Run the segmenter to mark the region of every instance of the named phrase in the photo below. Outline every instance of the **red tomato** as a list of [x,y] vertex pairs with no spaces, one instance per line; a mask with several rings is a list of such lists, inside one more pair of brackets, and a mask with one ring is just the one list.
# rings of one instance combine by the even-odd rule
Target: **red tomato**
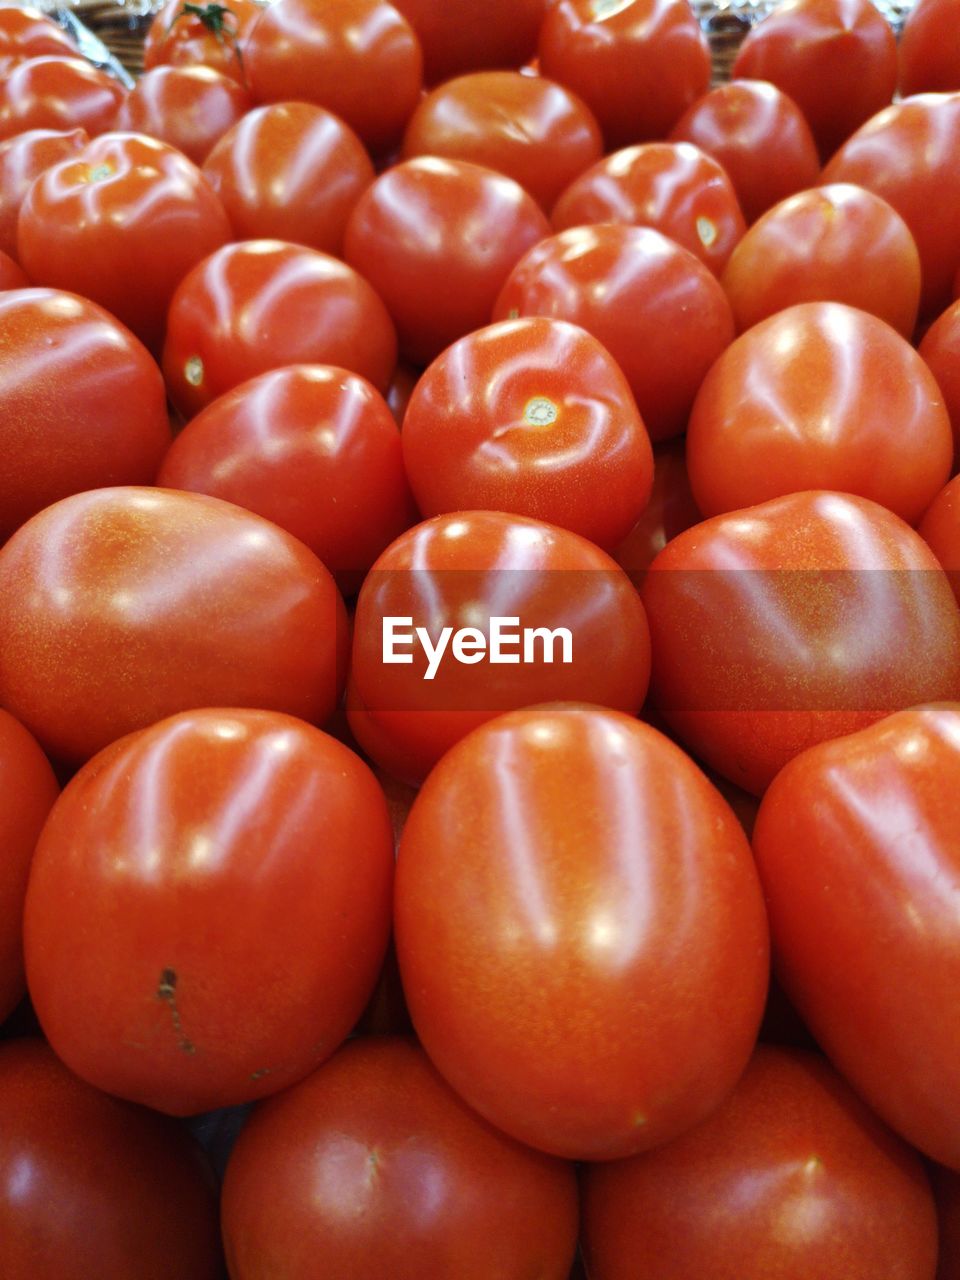
[[954,1101],[960,1082],[960,1024],[953,995],[960,977],[960,941],[955,908],[960,880],[960,706],[913,707],[850,736],[821,744],[794,759],[773,782],[761,805],[754,834],[754,847],[767,898],[779,972],[786,990],[820,1044],[857,1091],[884,1120],[926,1154],[957,1169],[960,1165],[960,1121]]
[[335,255],[340,255],[346,222],[356,202],[375,177],[372,163],[359,139],[350,128],[331,113],[308,103],[291,102],[269,105],[250,112],[216,143],[203,168],[204,175],[221,199],[237,239],[274,238],[305,245]]
[[747,227],[729,178],[719,164],[697,148],[687,143],[653,143],[625,149],[605,158],[575,181],[558,200],[551,219],[556,231],[587,224],[612,222],[653,227],[695,254],[718,275]]
[[[348,706],[350,725],[366,753],[387,771],[406,781],[419,782],[447,749],[471,729],[503,711],[555,699],[591,701],[635,714],[643,703],[648,681],[649,647],[646,623],[638,594],[612,558],[575,534],[519,516],[482,511],[436,517],[408,531],[380,557],[363,585],[357,602]],[[394,637],[421,627],[432,645],[446,644],[432,660],[421,636],[391,644],[389,619],[399,620]],[[458,654],[453,634],[475,628],[473,649]],[[506,621],[498,655],[491,639],[493,617]],[[531,635],[533,628],[566,629],[570,638]]]
[[597,116],[610,150],[640,141],[664,137],[687,108],[709,88],[711,66],[709,47],[687,0],[557,0],[548,9],[539,34],[540,71],[578,93]]
[[171,439],[163,382],[157,366],[141,343],[109,314],[85,299],[48,289],[22,289],[0,296],[0,544],[36,512],[71,494],[112,484],[151,484]]
[[512,179],[468,162],[426,157],[400,163],[380,176],[356,204],[346,229],[345,258],[378,290],[398,327],[401,354],[414,363],[426,364],[454,341],[488,322],[497,296],[509,273],[526,251],[549,234],[549,223],[533,199]]
[[143,74],[120,108],[115,127],[120,130],[146,134],[175,148],[199,165],[203,164],[215,144],[252,106],[249,92],[228,75],[203,66],[183,67],[160,66]]
[[177,437],[160,470],[158,485],[214,495],[256,512],[302,540],[337,577],[344,589],[355,590],[378,554],[417,519],[405,477],[400,436],[394,418],[382,397],[365,379],[332,366],[300,365],[270,371],[232,390],[202,410]]
[[918,527],[918,532],[931,549],[942,567],[947,571],[955,594],[960,602],[960,477],[955,476],[936,497],[929,507]]
[[745,789],[760,795],[780,768],[803,749],[868,725],[893,711],[925,701],[960,696],[960,615],[947,579],[921,538],[895,515],[864,498],[816,491],[792,494],[749,509],[715,517],[675,537],[655,559],[642,587],[652,638],[654,699],[674,732],[703,760]]
[[612,548],[628,533],[649,498],[654,468],[650,443],[627,382],[613,358],[588,332],[561,321],[537,317],[498,323],[466,336],[443,353],[424,374],[414,391],[403,424],[403,458],[418,507],[424,516],[474,509],[513,512],[567,528],[605,548]]
[[464,71],[502,67],[518,67],[527,61],[534,52],[547,0],[457,0],[454,5],[447,0],[396,0],[396,6],[413,26],[422,45],[427,83],[434,84]]
[[379,0],[281,0],[265,9],[248,34],[243,52],[255,97],[261,102],[300,100],[317,103],[343,119],[373,152],[386,151],[400,140],[406,122],[417,104],[422,86],[422,52],[413,28],[394,6]]
[[290,1280],[315,1280],[320,1257],[325,1275],[353,1280],[410,1280],[456,1276],[457,1280],[522,1279],[567,1280],[576,1246],[578,1212],[576,1183],[572,1167],[522,1146],[485,1124],[449,1089],[417,1046],[404,1039],[385,1038],[350,1042],[308,1079],[258,1108],[245,1127],[228,1166],[223,1205],[223,1229],[232,1280],[257,1280],[272,1270]]
[[720,163],[731,181],[748,224],[779,201],[816,183],[820,170],[817,148],[806,120],[796,103],[774,85],[763,81],[740,80],[719,85],[692,105],[669,133],[671,142],[691,142]]
[[[9,255],[0,250],[0,291],[29,288],[30,282],[26,275],[15,260]],[[2,353],[0,353],[0,360],[2,360]]]
[[585,1171],[583,1204],[585,1248],[591,1280],[739,1280],[744,1276],[796,1280],[842,1276],[844,1280],[932,1280],[937,1258],[937,1223],[931,1192],[920,1160],[884,1128],[836,1074],[816,1055],[761,1046],[728,1101],[702,1125],[665,1147],[624,1162],[591,1166]]
[[573,228],[543,241],[523,257],[509,277],[495,306],[494,319],[540,314],[577,323],[597,338],[620,364],[651,437],[655,442],[683,432],[696,393],[708,369],[734,337],[733,319],[726,296],[712,273],[693,255],[653,229],[609,225]]
[[18,251],[20,262],[35,283],[66,289],[98,302],[134,331],[150,347],[157,349],[162,337],[167,306],[179,281],[195,264],[230,238],[230,228],[222,206],[194,164],[170,146],[139,135],[111,134],[90,142],[82,151],[45,171],[30,188],[19,212]]
[[508,175],[523,186],[547,212],[567,185],[602,156],[603,145],[599,127],[590,109],[565,87],[547,80],[510,71],[489,71],[463,76],[442,85],[423,100],[409,121],[403,143],[403,158],[431,155],[472,162]]
[[701,387],[690,418],[687,440],[687,462],[694,499],[705,516],[720,515],[806,489],[830,489],[869,498],[914,524],[949,478],[953,453],[951,426],[937,384],[916,351],[884,322],[862,311],[835,303],[807,303],[779,312],[748,330],[717,360]]
[[295,538],[261,518],[220,500],[198,495],[133,487],[103,489],[69,498],[46,509],[17,532],[0,552],[0,702],[24,722],[53,756],[78,763],[121,736],[182,709],[199,706],[260,706],[323,722],[336,706],[346,638],[344,608],[332,579],[317,558]]
[[869,0],[782,0],[769,15],[748,33],[734,61],[731,77],[770,81],[793,99],[805,115],[824,160],[831,155],[858,127],[891,102],[897,84],[897,47],[892,27]]
[[725,801],[682,751],[657,731],[616,711],[570,704],[528,708],[496,719],[455,746],[428,778],[410,813],[399,850],[395,910],[397,952],[414,1026],[433,1063],[467,1102],[506,1133],[550,1153],[591,1160],[625,1156],[669,1140],[709,1115],[734,1085],[753,1048],[768,982],[767,932],[762,900],[745,835]]
[[[82,128],[64,132],[43,129],[26,131],[0,143],[0,250],[17,259],[17,221],[22,202],[34,180],[47,168],[81,151],[90,140]],[[0,15],[14,11],[0,9]]]
[[0,1268],[5,1280],[72,1280],[82,1276],[106,1280],[219,1280],[222,1267],[214,1180],[192,1138],[175,1122],[108,1097],[74,1077],[40,1040],[24,1039],[0,1045]]
[[956,453],[960,455],[960,300],[950,305],[927,331],[919,346],[919,353],[935,377],[951,419]]
[[910,340],[916,325],[921,289],[921,266],[916,244],[904,220],[886,201],[861,187],[839,183],[801,192],[774,207],[754,224],[736,247],[722,278],[740,332],[795,303],[826,301],[846,303],[880,317]]
[[24,917],[24,944],[29,988],[40,1022],[54,1050],[78,1075],[106,1091],[180,1116],[239,1103],[278,1091],[304,1076],[337,1048],[359,1017],[376,980],[388,939],[394,861],[392,833],[383,794],[368,767],[337,740],[292,717],[271,712],[209,709],[182,713],[111,745],[77,774],[55,805],[34,855]]
[[245,86],[247,84],[241,48],[242,42],[261,10],[261,5],[252,0],[227,0],[223,3],[203,3],[187,7],[182,0],[169,0],[153,19],[145,37],[143,51],[145,69],[150,70],[160,65],[192,66],[200,64],[230,76]]
[[956,0],[916,0],[915,4],[908,8],[899,43],[899,88],[902,97],[930,91],[960,91],[960,3]]
[[11,6],[0,9],[0,75],[6,76],[17,63],[38,57],[53,56],[72,58],[77,57],[77,49],[74,43],[60,27],[47,16],[38,10],[27,6]]
[[66,131],[80,127],[91,136],[102,133],[111,128],[119,107],[126,95],[126,90],[118,81],[79,57],[49,56],[32,58],[18,63],[0,79],[0,138],[7,138],[27,130],[44,129]]
[[685,441],[678,440],[661,444],[654,453],[654,471],[650,497],[637,523],[617,549],[614,557],[637,584],[654,558],[673,537],[703,520],[691,493],[685,460]]
[[365,377],[380,390],[387,389],[396,360],[396,335],[386,308],[366,280],[340,261],[309,248],[270,239],[229,244],[197,265],[180,283],[170,307],[163,364],[169,395],[180,412],[188,418],[221,395],[258,374],[291,364],[324,363],[342,367]]
[[960,168],[955,161],[960,147],[960,94],[948,95],[925,95],[895,104],[872,119],[840,149],[823,172],[824,182],[847,182],[867,188],[888,201],[904,219],[913,234],[920,254],[923,277],[922,310],[926,315],[937,314],[949,301],[952,282],[960,263]]

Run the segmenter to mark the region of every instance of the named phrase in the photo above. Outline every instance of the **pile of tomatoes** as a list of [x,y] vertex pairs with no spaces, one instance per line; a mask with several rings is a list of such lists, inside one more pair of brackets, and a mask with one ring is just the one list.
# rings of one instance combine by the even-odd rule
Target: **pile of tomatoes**
[[711,89],[710,49],[687,0],[244,0],[194,5],[170,0],[148,31],[144,73],[131,91],[88,63],[50,20],[27,8],[0,8],[0,1267],[4,1280],[216,1280],[498,1280],[956,1280],[960,1275],[960,544],[960,221],[960,0],[919,0],[899,40],[871,0],[782,0],[744,39],[729,82]]

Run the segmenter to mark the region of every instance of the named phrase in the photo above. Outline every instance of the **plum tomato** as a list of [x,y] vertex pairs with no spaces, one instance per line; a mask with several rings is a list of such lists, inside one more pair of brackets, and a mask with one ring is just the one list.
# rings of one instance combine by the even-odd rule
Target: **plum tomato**
[[[47,168],[81,151],[90,139],[83,129],[63,131],[45,129],[26,130],[0,142],[0,250],[17,259],[17,223],[21,204],[34,180]],[[12,11],[0,9],[0,15]]]
[[899,86],[901,98],[926,92],[960,91],[960,2],[956,0],[917,0],[907,11],[899,42]]
[[635,583],[639,584],[645,571],[656,556],[673,537],[701,521],[702,517],[691,492],[685,459],[685,441],[681,439],[666,442],[658,446],[654,452],[653,480],[649,499],[638,521],[616,550],[615,558]]
[[955,456],[960,456],[960,300],[951,304],[946,310],[927,330],[918,348],[920,355],[934,376],[941,392],[950,417],[954,436]]
[[516,68],[526,63],[536,50],[537,36],[548,0],[457,0],[454,5],[447,0],[396,0],[395,7],[401,11],[414,28],[422,46],[426,81],[435,84],[466,71],[505,67]]
[[91,137],[111,129],[126,92],[120,82],[81,57],[43,56],[19,62],[0,78],[0,140],[28,130],[41,129],[66,131],[81,127]]
[[249,93],[235,80],[225,74],[204,66],[184,67],[160,66],[142,75],[119,109],[114,127],[119,130],[146,134],[172,146],[198,165],[202,165],[215,144],[250,108],[252,103]]
[[147,71],[161,65],[190,66],[203,65],[227,75],[246,87],[247,83],[242,54],[242,43],[252,24],[261,13],[261,5],[254,0],[226,0],[222,3],[201,3],[188,6],[181,0],[169,0],[154,16],[146,35],[143,48],[144,66]]

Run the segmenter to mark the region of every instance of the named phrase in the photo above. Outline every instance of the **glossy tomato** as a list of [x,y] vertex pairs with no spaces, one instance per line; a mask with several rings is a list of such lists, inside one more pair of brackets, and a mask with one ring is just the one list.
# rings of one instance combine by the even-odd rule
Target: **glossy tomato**
[[[24,132],[0,142],[0,250],[17,259],[17,221],[22,202],[34,180],[47,168],[81,151],[90,139],[82,128],[65,131],[38,129]],[[11,10],[0,10],[0,15]]]
[[170,307],[162,362],[170,396],[180,412],[189,417],[221,395],[258,374],[290,364],[324,363],[346,368],[367,378],[380,390],[387,389],[396,360],[396,334],[385,306],[366,280],[341,261],[309,248],[274,240],[256,240],[227,245],[198,264],[180,283]]
[[960,90],[960,5],[957,0],[918,0],[907,12],[899,43],[899,87],[902,98],[923,92]]
[[242,42],[261,10],[261,6],[253,0],[227,0],[223,3],[203,3],[187,7],[182,0],[169,0],[155,16],[147,32],[143,45],[144,66],[147,71],[161,65],[192,66],[203,65],[230,76],[243,85],[247,84],[242,52]]
[[454,747],[428,778],[409,815],[399,852],[395,910],[397,952],[411,1014],[421,1042],[442,1074],[480,1114],[523,1142],[553,1153],[589,1160],[625,1156],[669,1140],[709,1115],[733,1086],[753,1048],[768,982],[767,932],[762,900],[745,835],[723,798],[679,748],[647,725],[614,711],[570,703],[532,708],[500,717]]
[[256,1109],[230,1159],[224,1191],[223,1224],[231,1276],[236,1280],[255,1280],[280,1266],[287,1280],[314,1280],[318,1256],[323,1258],[324,1274],[356,1280],[408,1280],[455,1275],[458,1280],[521,1280],[534,1275],[543,1280],[567,1280],[577,1241],[577,1185],[571,1166],[524,1147],[484,1123],[440,1078],[421,1049],[406,1039],[380,1038],[349,1043],[305,1081]]
[[422,45],[427,82],[434,84],[464,71],[478,69],[522,66],[535,51],[539,28],[548,0],[458,0],[454,5],[445,0],[397,0],[396,6],[413,26]]
[[16,63],[0,80],[0,138],[7,138],[27,130],[45,129],[66,131],[82,127],[90,137],[105,132],[113,126],[117,111],[127,92],[120,82],[78,57],[46,56]]
[[422,376],[412,396],[403,423],[403,456],[414,495],[423,516],[473,509],[514,512],[567,528],[608,549],[617,545],[635,523],[651,492],[653,462],[649,439],[624,376],[608,352],[584,330],[562,321],[538,317],[496,323],[462,338],[439,357]]
[[13,5],[0,9],[0,74],[5,75],[18,63],[29,59],[48,56],[63,57],[75,57],[77,53],[76,47],[69,37],[52,19],[34,7]]
[[654,558],[673,537],[703,520],[690,489],[685,459],[685,441],[675,440],[660,445],[654,452],[654,471],[650,497],[638,521],[616,550],[615,559],[639,586],[642,576]]
[[115,129],[147,134],[175,148],[201,166],[216,143],[253,105],[248,91],[228,75],[203,66],[185,67],[161,67],[145,72],[118,111]]
[[511,273],[495,305],[495,320],[539,314],[576,323],[598,338],[623,369],[652,440],[662,440],[683,431],[697,390],[708,370],[734,336],[733,318],[725,294],[712,273],[693,255],[654,229],[611,225],[573,228],[544,240],[525,255]]
[[960,453],[960,301],[951,304],[943,314],[930,326],[919,345],[920,354],[933,374],[940,389],[952,423],[956,453]]
[[19,717],[53,756],[77,763],[122,735],[182,709],[199,706],[249,706],[275,709],[323,722],[336,704],[344,657],[345,621],[342,602],[328,571],[302,543],[262,518],[213,497],[131,487],[103,489],[65,499],[32,518],[0,551],[0,703]]

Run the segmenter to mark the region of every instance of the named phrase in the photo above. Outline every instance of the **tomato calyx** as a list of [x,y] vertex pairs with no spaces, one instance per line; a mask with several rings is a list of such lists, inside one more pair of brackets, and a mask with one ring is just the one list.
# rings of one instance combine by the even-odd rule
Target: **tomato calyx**
[[239,21],[235,12],[226,5],[216,3],[196,4],[185,1],[173,19],[168,30],[172,30],[176,23],[184,18],[196,17],[222,47],[229,48],[235,57],[240,70],[243,86],[248,87],[243,57],[238,37]]

